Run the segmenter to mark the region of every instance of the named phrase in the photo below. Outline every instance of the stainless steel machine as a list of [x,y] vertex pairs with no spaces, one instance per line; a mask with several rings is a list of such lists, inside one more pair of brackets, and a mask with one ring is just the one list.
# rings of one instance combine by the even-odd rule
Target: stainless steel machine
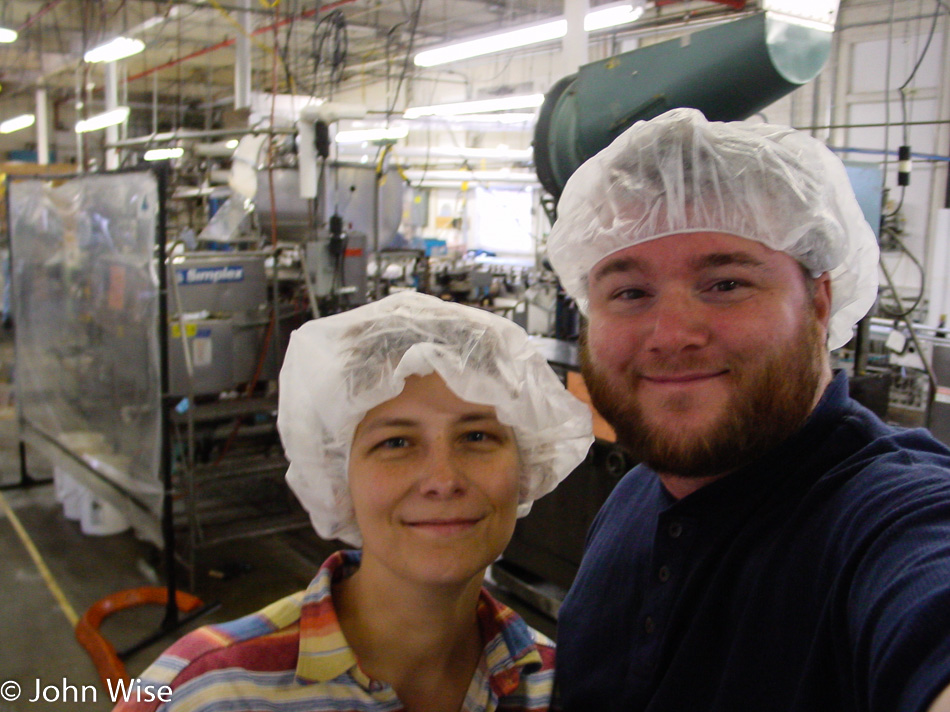
[[278,360],[273,349],[266,343],[270,305],[264,254],[251,252],[221,253],[195,252],[173,257],[167,268],[170,288],[169,361],[170,394],[179,396],[220,393],[233,390],[253,380],[256,372],[259,379],[275,379],[278,368]]

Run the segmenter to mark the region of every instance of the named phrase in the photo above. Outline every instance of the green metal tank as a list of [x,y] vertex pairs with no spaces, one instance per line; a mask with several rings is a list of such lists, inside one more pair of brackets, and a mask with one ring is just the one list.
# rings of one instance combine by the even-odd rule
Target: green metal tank
[[747,118],[817,76],[829,57],[833,33],[789,22],[763,11],[754,15],[582,66],[577,73],[560,79],[547,94],[540,111],[533,142],[536,170],[542,186],[557,199],[568,178],[585,160],[601,150],[635,121],[649,119],[677,106],[700,109],[710,120],[737,120]]

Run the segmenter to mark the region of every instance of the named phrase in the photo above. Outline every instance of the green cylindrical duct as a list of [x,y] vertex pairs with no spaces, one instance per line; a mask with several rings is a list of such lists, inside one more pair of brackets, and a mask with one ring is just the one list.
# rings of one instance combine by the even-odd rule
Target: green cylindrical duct
[[581,163],[608,145],[618,135],[638,120],[649,119],[677,106],[700,109],[710,120],[737,120],[747,118],[817,76],[830,54],[832,33],[783,21],[764,12],[583,66],[576,74],[560,79],[547,94],[538,119],[533,142],[536,170],[541,184],[557,198],[568,178]]

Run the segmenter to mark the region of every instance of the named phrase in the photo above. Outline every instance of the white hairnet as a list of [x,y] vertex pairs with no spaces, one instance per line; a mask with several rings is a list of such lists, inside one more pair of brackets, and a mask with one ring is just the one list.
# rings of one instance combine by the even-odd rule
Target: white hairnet
[[563,285],[585,315],[588,308],[588,274],[595,265],[613,252],[653,239],[679,233],[702,231],[727,233],[759,242],[772,249],[788,253],[815,275],[831,272],[832,302],[828,346],[836,349],[849,341],[853,325],[868,312],[877,297],[879,249],[873,232],[862,214],[841,161],[820,141],[785,126],[744,122],[710,122],[696,109],[673,109],[652,120],[638,122],[577,169],[567,183],[558,204],[558,217],[548,239],[548,256]]
[[593,440],[590,409],[569,393],[520,327],[498,315],[412,292],[401,292],[353,310],[309,322],[293,332],[280,375],[278,427],[290,465],[286,476],[289,485],[307,511],[318,534],[325,539],[340,538],[358,546],[362,539],[355,521],[348,483],[349,454],[356,428],[368,410],[401,394],[407,376],[438,373],[452,392],[465,401],[494,407],[499,421],[513,428],[523,468],[518,511],[519,516],[527,515],[533,501],[554,489],[585,457]]

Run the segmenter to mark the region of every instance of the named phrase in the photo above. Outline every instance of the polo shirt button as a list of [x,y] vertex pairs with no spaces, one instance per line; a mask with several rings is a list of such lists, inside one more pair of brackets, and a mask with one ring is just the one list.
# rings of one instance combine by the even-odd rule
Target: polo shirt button
[[683,528],[682,524],[678,521],[674,521],[669,524],[668,531],[669,536],[673,538],[679,538],[683,532]]
[[644,630],[647,635],[651,635],[655,632],[656,626],[655,622],[652,616],[647,616],[644,622]]
[[659,581],[664,583],[670,579],[671,573],[670,567],[666,565],[662,565],[658,571],[658,575]]

